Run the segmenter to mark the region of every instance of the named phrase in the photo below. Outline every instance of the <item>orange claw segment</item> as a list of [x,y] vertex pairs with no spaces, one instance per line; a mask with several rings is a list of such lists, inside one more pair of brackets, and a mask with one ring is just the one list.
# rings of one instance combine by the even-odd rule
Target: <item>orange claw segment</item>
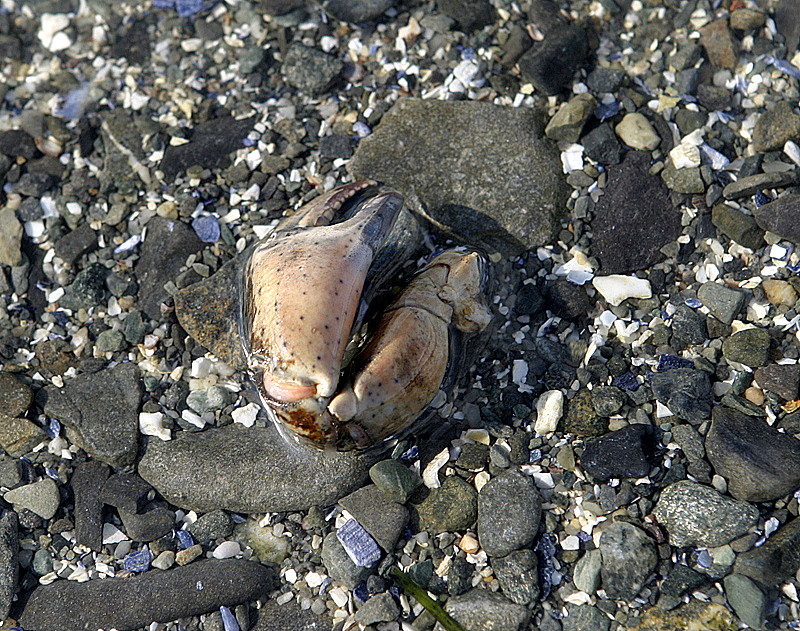
[[263,372],[263,384],[265,392],[272,398],[282,402],[296,402],[316,394],[316,384],[306,385],[290,382],[280,381],[272,377],[268,371]]

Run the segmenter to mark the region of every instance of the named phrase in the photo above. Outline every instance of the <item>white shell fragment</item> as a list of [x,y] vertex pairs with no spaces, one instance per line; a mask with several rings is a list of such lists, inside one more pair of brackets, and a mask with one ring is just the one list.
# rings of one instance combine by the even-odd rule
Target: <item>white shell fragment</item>
[[540,435],[546,435],[555,431],[557,427],[558,422],[562,415],[563,410],[564,396],[560,390],[551,390],[542,394],[539,398],[537,404],[537,418],[534,427],[535,432]]
[[610,305],[617,306],[625,300],[629,298],[650,298],[652,294],[651,286],[648,280],[630,276],[613,274],[608,276],[596,277],[591,281],[594,287]]
[[248,428],[253,426],[257,417],[260,407],[254,403],[248,403],[247,405],[235,409],[231,411],[231,416],[233,419],[234,423],[238,423],[243,425]]
[[151,413],[139,413],[139,426],[140,432],[144,435],[155,436],[164,441],[171,440],[171,431],[163,426],[164,415],[160,412],[155,412]]
[[425,485],[432,489],[441,487],[438,477],[438,473],[441,468],[446,465],[450,458],[449,448],[445,448],[435,456],[425,468],[421,476]]

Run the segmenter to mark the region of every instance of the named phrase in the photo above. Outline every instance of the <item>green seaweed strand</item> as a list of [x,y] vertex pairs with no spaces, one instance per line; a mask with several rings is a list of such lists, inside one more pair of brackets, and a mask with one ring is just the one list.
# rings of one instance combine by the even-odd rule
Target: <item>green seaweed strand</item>
[[397,567],[392,567],[390,571],[393,576],[397,579],[403,589],[420,603],[424,608],[430,612],[439,623],[443,626],[446,631],[465,631],[461,625],[455,620],[436,602],[432,599],[422,587],[417,584]]

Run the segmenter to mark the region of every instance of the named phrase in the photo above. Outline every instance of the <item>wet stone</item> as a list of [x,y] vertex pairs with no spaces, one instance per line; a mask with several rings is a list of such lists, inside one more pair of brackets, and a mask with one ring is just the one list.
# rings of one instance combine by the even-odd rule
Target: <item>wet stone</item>
[[207,389],[197,390],[190,392],[186,399],[187,405],[193,410],[199,414],[203,414],[209,412],[213,412],[223,409],[231,403],[231,394],[229,390],[220,386],[213,386]]
[[[476,102],[441,101],[406,98],[399,100],[384,116],[375,131],[361,141],[347,169],[357,179],[374,178],[396,188],[418,210],[451,229],[467,242],[484,244],[500,251],[519,251],[550,242],[555,234],[568,193],[557,147],[543,136],[543,121],[535,111]],[[459,177],[460,173],[471,173],[469,178]]]
[[466,629],[485,629],[493,627],[510,631],[516,631],[523,628],[530,616],[530,612],[524,606],[513,603],[502,595],[488,590],[475,588],[461,595],[450,597],[445,605],[445,611],[449,614]]
[[575,72],[583,66],[589,53],[587,34],[581,27],[569,25],[560,25],[548,31],[543,40],[534,44],[518,61],[519,70],[524,80],[531,83],[541,94],[550,95],[559,93],[569,84]]
[[580,458],[582,468],[598,481],[606,481],[613,478],[640,478],[648,475],[651,468],[649,460],[653,455],[655,443],[652,427],[641,424],[632,424],[588,442]]
[[467,591],[471,586],[471,582],[473,570],[473,565],[468,562],[464,557],[454,556],[446,575],[447,593],[452,596],[459,595]]
[[576,605],[568,602],[566,606],[567,612],[567,616],[562,619],[562,627],[563,631],[581,631],[590,629],[600,631],[608,631],[611,621],[605,613],[596,607],[588,605]]
[[477,534],[482,548],[491,556],[504,556],[515,550],[528,546],[532,543],[537,533],[541,516],[541,497],[532,478],[515,469],[511,469],[494,478],[484,485],[478,495],[478,515]]
[[584,437],[600,436],[608,431],[608,420],[596,414],[592,401],[592,396],[590,390],[580,390],[567,404],[567,409],[562,421],[563,425],[562,431]]
[[266,599],[260,609],[251,612],[251,631],[331,631],[331,623],[326,617],[317,615],[310,609],[303,610],[295,599],[283,604],[279,604],[271,599]]
[[101,498],[101,490],[111,471],[109,467],[101,462],[91,460],[81,463],[76,467],[70,480],[75,500],[74,520],[76,542],[98,552],[102,547],[103,513],[103,502]]
[[798,398],[798,389],[800,386],[800,364],[790,364],[786,365],[776,364],[771,364],[758,368],[755,372],[755,380],[763,389],[776,394],[785,400],[790,401]]
[[540,592],[538,580],[538,565],[535,553],[531,549],[515,550],[504,557],[497,557],[492,559],[491,564],[494,574],[497,578],[504,595],[517,604],[526,605],[535,601],[539,598]]
[[600,164],[611,165],[619,163],[622,153],[622,147],[611,125],[607,123],[603,123],[585,135],[581,139],[586,155]]
[[679,368],[659,373],[650,373],[648,377],[654,394],[657,400],[661,401],[677,417],[695,424],[699,423],[708,418],[711,412],[712,393],[710,381],[707,374],[703,371],[685,368]]
[[761,546],[739,554],[734,565],[734,572],[749,577],[765,586],[772,587],[781,583],[795,574],[800,567],[800,519],[796,518],[782,526]]
[[668,532],[671,544],[677,547],[693,545],[704,547],[717,547],[723,545],[744,534],[757,523],[759,513],[755,507],[745,502],[734,500],[723,495],[714,489],[688,480],[682,480],[667,487],[662,491],[654,512],[655,516]]
[[706,437],[705,446],[708,459],[718,474],[726,478],[728,482],[728,491],[734,498],[754,502],[774,500],[794,491],[800,484],[800,441],[768,425],[765,421],[722,406],[716,406],[713,412],[713,421]]
[[691,462],[697,461],[705,456],[705,452],[703,438],[696,429],[689,425],[685,425],[681,424],[672,426],[672,431],[673,439],[679,446],[688,460]]
[[204,512],[220,508],[244,514],[304,510],[315,505],[328,506],[362,485],[371,462],[367,456],[355,453],[328,453],[320,451],[302,450],[285,442],[273,426],[265,428],[245,428],[237,423],[218,429],[211,429],[196,433],[182,433],[171,441],[149,440],[138,466],[138,473],[173,504],[182,508]]
[[131,540],[145,542],[155,541],[171,531],[175,523],[175,513],[162,505],[152,505],[137,513],[128,512],[122,509],[118,509],[118,513],[122,522],[124,531]]
[[800,244],[800,194],[789,194],[779,197],[773,201],[761,206],[756,210],[755,217],[760,227],[794,243]]
[[104,300],[106,291],[105,286],[105,280],[109,270],[102,263],[92,263],[78,273],[70,288],[69,294],[63,302],[67,300],[74,302],[76,306],[89,308],[101,304]]
[[100,497],[103,503],[135,514],[144,506],[147,494],[153,488],[137,475],[124,472],[120,472],[112,475],[104,482]]
[[664,610],[668,610],[673,609],[681,604],[681,599],[684,594],[691,592],[703,585],[709,579],[704,575],[684,565],[677,565],[672,568],[661,586],[661,594],[658,601],[658,607]]
[[[756,194],[760,191],[772,188],[783,188],[788,186],[797,185],[800,174],[797,169],[786,171],[778,171],[766,173],[758,173],[742,177],[736,181],[726,185],[723,190],[723,196],[727,199],[735,199]],[[758,218],[758,209],[756,209],[756,219],[762,229],[770,229],[761,224]]]
[[707,282],[702,284],[698,290],[697,295],[698,299],[703,303],[718,320],[729,325],[740,312],[745,300],[745,294],[738,290],[729,288],[720,283],[711,282]]
[[[117,628],[121,631],[143,628],[155,621],[167,622],[216,610],[223,604],[230,607],[265,596],[271,585],[273,574],[268,568],[258,563],[235,559],[220,560],[202,560],[183,567],[177,567],[166,571],[146,572],[132,578],[120,579],[94,580],[80,583],[75,581],[58,581],[50,585],[37,587],[22,611],[19,621],[23,627],[44,631],[79,629]],[[64,602],[73,603],[72,607],[63,607]],[[163,598],[164,594],[173,594],[171,598]]]
[[767,330],[760,328],[751,328],[736,332],[723,342],[722,350],[724,356],[728,361],[737,362],[755,368],[767,364],[770,341],[770,336]]
[[13,210],[9,207],[0,208],[0,265],[17,266],[22,263],[21,243],[22,243],[23,228],[22,224],[18,221]]
[[325,0],[322,3],[324,10],[337,19],[355,24],[366,22],[380,18],[383,13],[395,4],[395,0],[359,0],[355,2],[346,0]]
[[24,415],[27,411],[32,401],[33,394],[30,388],[16,377],[10,373],[6,372],[0,372],[0,411],[7,416],[16,417]]
[[478,514],[477,501],[477,493],[474,487],[457,476],[447,476],[439,489],[431,489],[425,500],[415,506],[419,521],[420,528],[435,534],[443,532],[465,530],[474,524]]
[[320,139],[320,153],[322,157],[334,159],[347,159],[351,157],[353,153],[354,144],[351,136],[344,134],[331,134]]
[[671,160],[670,160],[662,171],[661,176],[669,190],[679,193],[690,194],[697,194],[705,192],[706,186],[699,167],[693,167],[675,168]]
[[786,142],[790,140],[797,140],[800,135],[800,115],[794,111],[789,101],[779,100],[772,109],[765,111],[756,122],[753,132],[753,144],[756,152],[764,152],[776,150],[782,150]]
[[367,532],[371,535],[384,551],[391,552],[399,538],[409,519],[409,514],[406,508],[397,502],[389,501],[376,485],[368,485],[350,494],[339,500],[339,505],[350,513]]
[[[549,286],[547,294],[547,307],[555,314],[570,319],[585,317],[594,305],[592,301],[588,296],[585,289],[568,281],[558,280]],[[533,287],[530,284],[525,287]]]
[[740,211],[723,204],[717,204],[712,209],[712,221],[719,231],[733,241],[743,246],[754,250],[759,248],[764,242],[764,231],[757,223],[755,218]]
[[495,13],[491,3],[487,0],[441,0],[437,6],[441,12],[455,20],[464,32],[470,32],[484,27],[492,23],[495,18]]
[[602,556],[602,565],[601,569],[602,585],[609,597],[630,600],[636,596],[649,576],[655,569],[658,559],[655,543],[644,531],[629,523],[619,521],[612,524],[604,530],[600,538],[599,546]]
[[700,31],[701,35],[700,42],[706,50],[709,59],[714,65],[733,70],[738,62],[739,45],[729,28],[727,19],[718,19],[701,28]]
[[673,315],[671,344],[677,350],[682,350],[693,345],[701,344],[705,341],[706,335],[705,319],[703,315],[685,305],[679,305]]
[[320,93],[330,86],[335,80],[343,68],[342,62],[330,55],[319,50],[294,43],[287,52],[281,69],[286,81],[295,88],[310,94]]
[[121,467],[131,464],[136,456],[138,437],[138,416],[141,394],[141,386],[138,367],[130,362],[92,374],[83,374],[65,381],[63,388],[46,387],[47,399],[43,409],[49,417],[59,419],[64,426],[69,439],[91,455],[113,466]]
[[545,130],[545,135],[552,140],[573,143],[578,142],[584,125],[593,112],[597,104],[595,99],[590,93],[584,93],[575,96],[561,106],[550,120]]
[[599,259],[604,274],[627,273],[647,268],[664,258],[658,249],[675,240],[681,232],[680,214],[673,210],[668,191],[661,178],[649,174],[650,152],[630,152],[620,164],[610,166],[608,170],[608,181],[604,194],[597,203],[592,228],[595,235],[592,244],[592,254]]

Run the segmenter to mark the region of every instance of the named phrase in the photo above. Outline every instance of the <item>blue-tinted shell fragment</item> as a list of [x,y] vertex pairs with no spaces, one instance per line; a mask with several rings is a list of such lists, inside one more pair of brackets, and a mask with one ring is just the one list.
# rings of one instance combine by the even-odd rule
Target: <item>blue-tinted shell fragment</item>
[[635,391],[640,385],[636,377],[631,371],[626,372],[613,378],[613,385],[623,390],[630,391]]
[[194,541],[192,535],[188,531],[182,530],[177,530],[175,534],[178,541],[178,545],[179,549],[186,549],[194,545]]
[[220,606],[220,611],[224,627],[224,631],[240,631],[240,627],[237,620],[228,607],[224,606]]
[[124,559],[123,563],[125,571],[137,573],[147,571],[153,558],[149,548],[145,547],[138,551],[129,553]]
[[219,223],[216,217],[210,215],[198,217],[192,221],[192,227],[200,240],[206,243],[215,243],[220,240],[221,232]]
[[369,533],[354,519],[351,518],[338,529],[336,534],[338,539],[355,565],[362,567],[370,567],[381,558],[381,554],[379,546]]

